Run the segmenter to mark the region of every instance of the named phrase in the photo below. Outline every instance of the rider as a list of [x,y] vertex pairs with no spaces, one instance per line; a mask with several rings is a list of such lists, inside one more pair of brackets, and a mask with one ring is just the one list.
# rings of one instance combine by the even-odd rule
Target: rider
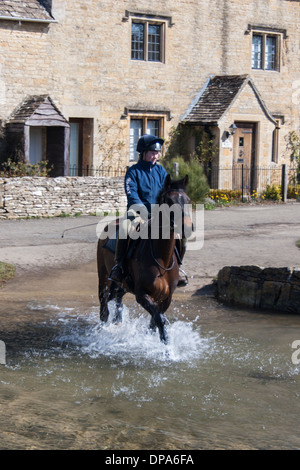
[[156,204],[158,196],[164,185],[165,179],[167,175],[167,171],[160,165],[157,162],[164,140],[149,134],[141,136],[137,144],[137,150],[139,153],[139,161],[128,169],[126,173],[124,182],[127,199],[127,213],[120,225],[120,229],[115,256],[116,264],[113,268],[110,274],[110,279],[117,282],[121,282],[123,277],[123,262],[126,254],[128,243],[128,232],[131,222],[139,217],[139,221],[142,222],[151,216],[151,204]]

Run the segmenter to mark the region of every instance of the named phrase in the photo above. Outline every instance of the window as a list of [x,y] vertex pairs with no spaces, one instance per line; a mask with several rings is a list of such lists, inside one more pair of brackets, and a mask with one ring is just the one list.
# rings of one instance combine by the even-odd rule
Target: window
[[161,25],[148,24],[148,60],[151,61],[161,61]]
[[266,37],[265,58],[265,68],[268,70],[276,70],[276,37],[272,36],[268,36]]
[[164,35],[165,27],[164,23],[160,23],[147,21],[133,20],[131,26],[131,60],[137,60],[159,62],[163,62],[164,60],[163,48],[164,42]]
[[138,160],[139,155],[136,149],[137,143],[140,137],[145,134],[150,134],[154,135],[158,137],[162,137],[163,133],[163,129],[164,117],[152,117],[142,116],[140,117],[131,117],[130,124],[130,162],[134,162]]
[[144,24],[140,23],[132,23],[132,41],[131,54],[131,58],[137,60],[144,60]]
[[279,62],[280,34],[274,35],[276,34],[258,33],[254,32],[252,36],[252,69],[269,70],[279,71]]

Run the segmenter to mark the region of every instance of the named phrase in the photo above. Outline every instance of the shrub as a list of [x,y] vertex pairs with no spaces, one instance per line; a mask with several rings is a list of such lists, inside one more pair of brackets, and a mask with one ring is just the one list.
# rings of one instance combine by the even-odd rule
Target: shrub
[[280,186],[272,185],[267,185],[267,187],[265,191],[264,191],[262,195],[262,199],[266,200],[279,201],[281,200],[281,190]]
[[[187,175],[189,176],[189,181],[187,189],[187,193],[191,200],[192,204],[203,203],[206,196],[209,190],[209,186],[205,175],[202,166],[196,158],[192,158],[188,161],[186,161],[181,157],[175,157],[169,160],[163,160],[162,164],[166,169],[171,176],[172,179],[180,179]],[[178,176],[176,176],[176,170],[174,164],[178,162],[179,172]]]
[[300,185],[292,186],[289,185],[288,187],[287,194],[288,199],[298,199],[300,195]]
[[30,164],[22,162],[15,162],[9,158],[6,162],[2,163],[2,167],[3,169],[0,173],[0,177],[12,177],[35,176],[48,176],[48,174],[51,170],[51,168],[47,168],[48,161],[42,161],[35,164]]

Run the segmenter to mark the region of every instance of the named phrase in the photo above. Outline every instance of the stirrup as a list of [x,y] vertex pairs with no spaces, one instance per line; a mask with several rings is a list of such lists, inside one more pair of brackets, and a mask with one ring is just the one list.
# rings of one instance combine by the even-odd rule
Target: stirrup
[[179,279],[178,284],[177,282],[177,287],[183,287],[188,285],[189,283],[187,274],[180,268],[179,267],[179,272],[180,270],[183,274],[185,278],[186,279]]

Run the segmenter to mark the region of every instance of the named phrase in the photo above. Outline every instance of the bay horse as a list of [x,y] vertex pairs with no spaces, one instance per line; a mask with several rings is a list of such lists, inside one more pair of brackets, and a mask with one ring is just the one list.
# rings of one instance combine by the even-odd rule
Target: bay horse
[[[176,244],[182,240],[176,240],[176,229],[182,237],[188,238],[191,234],[193,229],[190,215],[188,211],[190,200],[186,193],[186,187],[188,183],[188,175],[179,181],[172,181],[169,174],[167,175],[164,186],[158,198],[158,207],[170,208],[169,213],[168,234],[163,233],[163,219],[162,212],[158,209],[147,224],[147,238],[129,242],[133,245],[133,250],[125,268],[124,279],[120,285],[109,279],[109,274],[115,263],[114,254],[106,248],[107,238],[104,233],[108,231],[107,226],[98,241],[97,252],[97,260],[99,287],[100,315],[100,321],[107,322],[109,315],[108,302],[115,299],[115,308],[113,322],[117,323],[122,321],[122,299],[126,291],[134,294],[137,302],[151,315],[150,329],[155,331],[158,327],[160,339],[163,343],[168,344],[168,337],[165,325],[165,319],[164,315],[170,304],[179,280],[179,268],[180,260],[176,254]],[[172,206],[180,209],[180,221],[181,227],[177,227],[172,211]],[[154,226],[157,236],[151,236]],[[118,226],[119,220],[114,222]],[[178,217],[176,217],[178,226]]]

